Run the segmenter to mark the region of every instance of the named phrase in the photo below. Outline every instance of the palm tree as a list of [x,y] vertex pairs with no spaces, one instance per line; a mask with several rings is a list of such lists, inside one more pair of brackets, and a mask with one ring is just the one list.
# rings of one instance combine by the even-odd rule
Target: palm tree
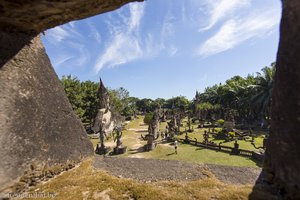
[[256,76],[257,84],[252,86],[255,91],[255,94],[251,99],[254,106],[259,112],[264,119],[268,119],[270,118],[271,104],[272,98],[271,100],[273,88],[273,83],[275,72],[275,63],[271,63],[271,67],[264,67],[261,71],[263,72],[261,73],[257,73],[257,78]]

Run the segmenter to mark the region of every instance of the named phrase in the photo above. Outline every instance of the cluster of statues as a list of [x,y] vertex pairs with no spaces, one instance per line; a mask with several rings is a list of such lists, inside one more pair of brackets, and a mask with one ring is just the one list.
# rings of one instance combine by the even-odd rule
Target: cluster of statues
[[[113,131],[114,142],[116,142],[116,146],[113,150],[113,153],[116,154],[121,154],[126,152],[127,147],[122,145],[122,140],[121,142],[122,134],[122,127],[120,126],[116,126]],[[107,137],[106,133],[104,129],[103,130],[101,125],[100,127],[99,134],[100,143],[100,147],[99,144],[97,144],[95,152],[98,154],[103,155],[107,154],[110,150],[110,147],[105,146],[105,138]]]

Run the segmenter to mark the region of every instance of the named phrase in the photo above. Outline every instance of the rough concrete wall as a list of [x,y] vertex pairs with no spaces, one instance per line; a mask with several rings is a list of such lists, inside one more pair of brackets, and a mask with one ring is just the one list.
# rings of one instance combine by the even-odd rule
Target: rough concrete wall
[[272,100],[272,112],[270,136],[268,140],[265,161],[261,178],[255,188],[251,199],[257,199],[257,191],[264,189],[270,190],[279,199],[300,199],[300,136],[299,132],[300,124],[300,94],[299,90],[300,86],[300,6],[300,0],[283,0],[283,10],[280,28],[280,38],[279,49],[277,55],[275,80],[274,84]]
[[71,21],[85,18],[102,13],[114,10],[118,8],[127,3],[137,1],[144,1],[142,0],[66,0],[5,0],[0,0],[0,30],[20,32],[30,32],[39,33],[45,30]]
[[280,31],[280,42],[277,57],[277,67],[273,95],[272,114],[270,136],[270,140],[267,149],[266,170],[271,173],[271,183],[275,183],[281,195],[292,199],[300,199],[300,137],[299,133],[300,123],[300,94],[299,90],[300,86],[300,10],[300,0],[285,0],[283,3],[283,10]]
[[[0,163],[0,183],[2,187],[10,179],[9,175],[16,177],[22,172],[17,166],[21,168],[33,158],[44,160],[49,158],[53,161],[79,157],[81,148],[88,155],[91,147],[84,138],[80,141],[84,134],[79,130],[83,130],[79,122],[75,122],[75,117],[68,104],[65,95],[61,94],[63,90],[59,86],[57,78],[50,65],[48,59],[45,61],[46,56],[42,47],[36,42],[22,49],[23,45],[29,41],[30,35],[8,35],[1,33],[0,50],[0,93],[0,136],[1,148],[0,155],[2,159]],[[277,189],[276,193],[287,199],[300,199],[300,172],[299,149],[300,139],[299,133],[300,115],[300,94],[298,90],[300,86],[300,59],[299,55],[300,49],[300,0],[283,0],[283,16],[281,24],[281,30],[280,45],[277,60],[277,70],[274,87],[271,134],[267,148],[266,160],[264,169],[267,173],[266,180]],[[72,0],[68,1],[60,0],[53,1],[27,0],[0,0],[0,30],[15,32],[33,32],[37,33],[46,29],[74,20],[113,10],[127,3],[136,0]],[[75,140],[64,145],[62,141],[68,141]],[[7,63],[5,63],[16,54],[18,54]],[[73,137],[69,137],[73,131],[75,131]],[[52,98],[58,94],[58,99]],[[56,113],[65,113],[60,115]]]
[[0,47],[1,63],[5,63],[0,69],[0,144],[1,148],[0,155],[0,190],[9,185],[27,169],[30,164],[44,165],[46,163],[52,164],[57,163],[63,163],[69,160],[79,160],[82,158],[93,154],[93,148],[80,121],[73,112],[62,86],[50,63],[49,59],[42,44],[39,36],[24,34],[8,34],[0,31]]

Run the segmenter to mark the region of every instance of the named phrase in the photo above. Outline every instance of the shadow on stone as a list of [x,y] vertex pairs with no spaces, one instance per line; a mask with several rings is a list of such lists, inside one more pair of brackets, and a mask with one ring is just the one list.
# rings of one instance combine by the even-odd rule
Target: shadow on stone
[[0,47],[1,45],[0,52],[0,69],[10,60],[26,45],[30,44],[32,39],[38,34],[13,33],[8,33],[0,31]]

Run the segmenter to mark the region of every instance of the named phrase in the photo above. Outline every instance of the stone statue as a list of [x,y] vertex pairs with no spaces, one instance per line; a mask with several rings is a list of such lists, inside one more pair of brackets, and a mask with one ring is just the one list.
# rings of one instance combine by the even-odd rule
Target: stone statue
[[189,113],[188,115],[188,123],[187,121],[188,126],[188,130],[189,132],[193,132],[194,131],[193,128],[191,130],[191,118]]
[[99,137],[100,139],[100,144],[101,146],[99,147],[104,148],[105,148],[104,141],[106,136],[106,132],[104,130],[100,130],[99,134],[100,133]]
[[100,128],[99,132],[98,130],[100,142],[100,148],[98,143],[95,151],[97,154],[104,155],[110,150],[110,148],[105,146],[104,142],[105,142],[106,133],[104,129],[103,131],[102,125],[99,126]]
[[155,133],[155,127],[154,129],[153,124],[149,124],[148,130],[148,134],[144,136],[142,134],[141,137],[142,139],[146,141],[147,141],[147,143],[144,147],[145,150],[148,151],[153,150],[155,148],[156,144],[155,145],[155,140],[157,140],[159,136],[159,132]]
[[235,140],[234,147],[232,150],[232,154],[238,155],[240,152],[239,147],[239,143],[238,145],[237,140]]
[[100,78],[100,82],[98,91],[97,96],[99,100],[98,109],[98,111],[96,117],[94,118],[92,130],[95,132],[99,132],[100,130],[100,126],[106,133],[107,134],[111,134],[113,130],[117,120],[116,121],[116,117],[112,117],[115,115],[112,111],[110,103],[109,94],[109,93],[105,87],[101,79]]
[[122,145],[122,143],[121,138],[123,134],[122,135],[122,130],[121,126],[116,126],[114,129],[113,134],[114,138],[114,142],[116,142],[116,147],[114,149],[114,154],[122,154],[126,152],[127,147]]
[[208,133],[205,129],[203,136],[203,142],[206,144],[210,143],[209,142],[209,131]]
[[185,139],[184,138],[184,143],[189,144],[190,142],[188,134],[188,132],[186,132]]
[[121,147],[122,143],[121,139],[122,135],[121,127],[115,127],[114,130],[113,134],[114,133],[116,133],[116,136],[114,136],[114,142],[116,142],[116,148],[117,148]]

